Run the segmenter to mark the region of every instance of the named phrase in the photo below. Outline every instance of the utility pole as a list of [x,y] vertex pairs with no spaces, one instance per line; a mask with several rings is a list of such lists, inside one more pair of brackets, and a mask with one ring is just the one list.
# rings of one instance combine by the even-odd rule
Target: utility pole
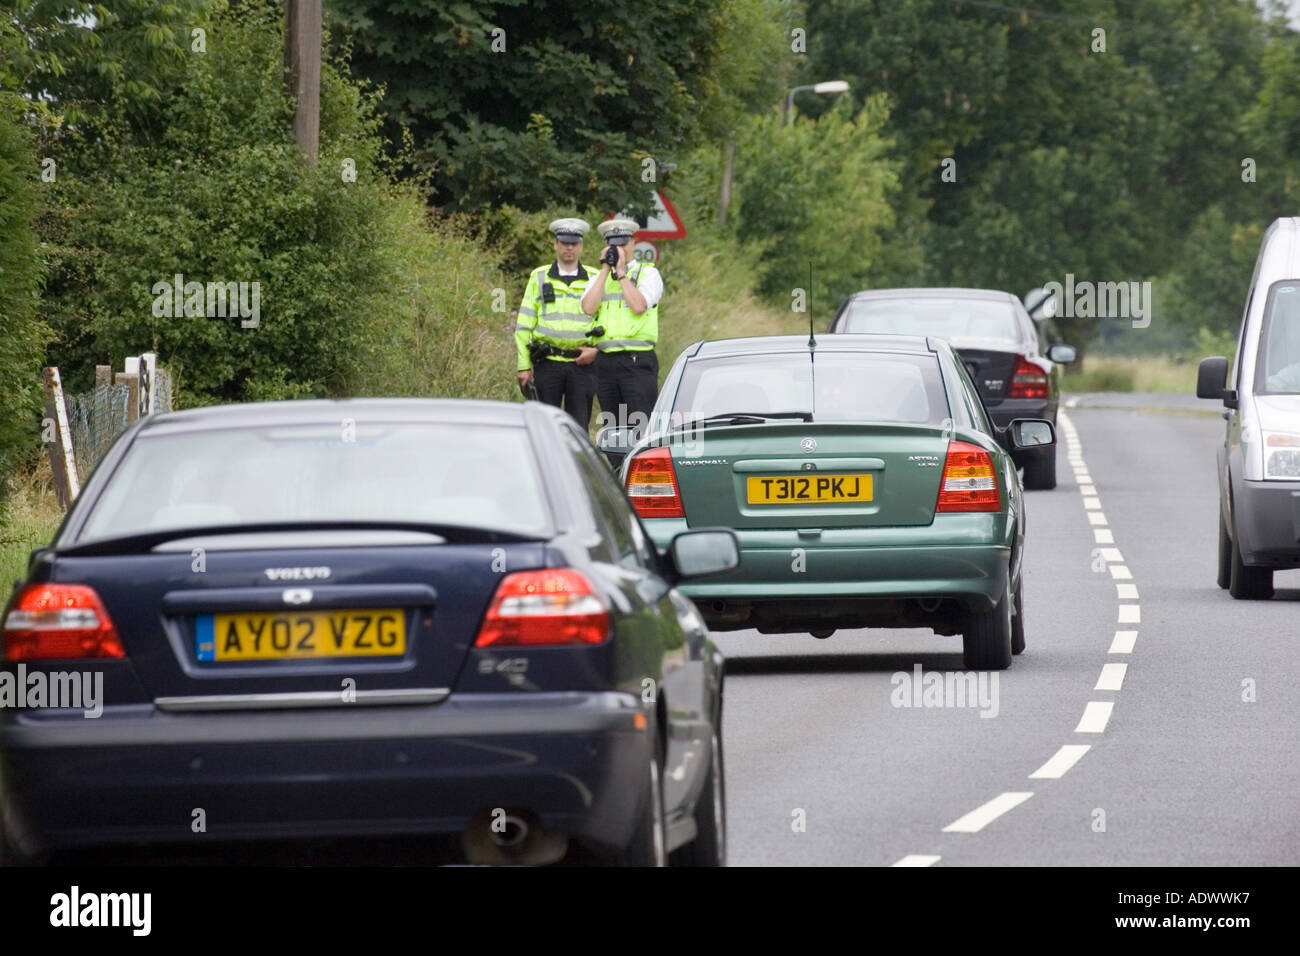
[[724,160],[717,216],[718,226],[725,226],[727,213],[731,199],[735,149],[735,131],[731,130],[724,146]]
[[310,165],[314,165],[318,157],[319,145],[322,16],[322,0],[286,0],[285,61],[285,75],[288,92],[295,101],[293,128],[295,140],[304,152]]

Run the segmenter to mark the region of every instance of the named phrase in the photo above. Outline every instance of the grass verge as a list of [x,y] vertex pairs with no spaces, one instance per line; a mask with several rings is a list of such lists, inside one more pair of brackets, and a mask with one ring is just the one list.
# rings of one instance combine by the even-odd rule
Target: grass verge
[[1081,368],[1065,367],[1061,388],[1068,392],[1195,392],[1197,366],[1194,362],[1163,356],[1118,356],[1089,354],[1084,357]]
[[53,490],[48,460],[42,457],[35,468],[15,475],[11,480],[11,497],[0,519],[0,608],[7,604],[15,581],[25,577],[31,550],[49,543],[63,518],[63,514]]

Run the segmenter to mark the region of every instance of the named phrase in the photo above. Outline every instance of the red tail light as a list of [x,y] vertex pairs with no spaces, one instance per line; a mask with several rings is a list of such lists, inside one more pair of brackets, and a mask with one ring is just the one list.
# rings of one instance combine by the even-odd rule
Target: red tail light
[[635,457],[629,467],[626,486],[627,496],[639,515],[648,518],[684,518],[684,512],[670,452],[666,447],[647,449]]
[[1041,368],[1022,356],[1017,356],[1017,364],[1006,397],[1011,398],[1046,398],[1048,394],[1048,376]]
[[1001,506],[1000,493],[992,456],[982,448],[965,442],[949,441],[941,487],[936,506],[936,513],[1000,511]]
[[478,647],[529,645],[599,644],[609,636],[610,628],[608,612],[583,575],[573,569],[561,568],[510,573],[500,584],[486,615],[475,643]]
[[3,624],[3,659],[14,661],[49,659],[124,658],[125,654],[115,627],[97,594],[91,587],[71,584],[33,583],[22,587],[13,598]]

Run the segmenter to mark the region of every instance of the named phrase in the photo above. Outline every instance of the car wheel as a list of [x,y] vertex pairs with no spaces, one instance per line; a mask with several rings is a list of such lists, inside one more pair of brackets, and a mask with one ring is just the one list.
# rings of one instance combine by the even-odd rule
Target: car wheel
[[1219,588],[1228,589],[1231,580],[1232,546],[1231,540],[1228,536],[1225,521],[1220,513],[1218,548],[1217,583]]
[[712,736],[710,764],[701,795],[695,806],[696,839],[673,853],[673,864],[679,866],[722,867],[726,865],[725,811],[725,784],[720,727],[715,727]]
[[617,864],[623,866],[665,866],[667,862],[664,803],[658,740],[656,736],[651,739],[651,754],[644,784],[644,791],[635,832],[630,842],[617,857]]
[[963,633],[964,666],[970,670],[1001,670],[1010,667],[1012,656],[1012,607],[1013,599],[1009,593],[1009,584],[995,608],[989,611],[970,612]]
[[1022,654],[1025,648],[1025,636],[1023,618],[1023,574],[1017,585],[1014,602],[1011,635],[1011,650],[1013,655]]
[[1025,458],[1023,486],[1026,490],[1050,490],[1055,488],[1057,483],[1056,472],[1056,451],[1055,446],[1049,446],[1046,452],[1033,455]]
[[1237,538],[1235,536],[1230,543],[1230,556],[1229,592],[1233,598],[1247,600],[1264,600],[1272,598],[1274,594],[1273,577],[1272,569],[1244,565]]

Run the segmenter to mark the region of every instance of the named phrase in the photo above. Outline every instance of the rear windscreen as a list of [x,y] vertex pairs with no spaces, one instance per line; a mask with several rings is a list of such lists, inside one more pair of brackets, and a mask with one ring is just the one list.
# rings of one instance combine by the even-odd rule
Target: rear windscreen
[[930,335],[950,341],[957,339],[993,339],[1015,343],[1021,340],[1022,332],[1011,304],[1004,301],[981,299],[899,298],[865,299],[851,302],[837,323],[836,332],[917,335]]
[[406,522],[456,525],[530,533],[549,528],[549,514],[526,431],[519,427],[408,423],[351,423],[343,425],[275,426],[139,436],[111,477],[78,538],[81,542],[163,530],[285,522]]
[[817,352],[813,362],[808,351],[694,360],[686,365],[673,409],[684,421],[698,421],[729,414],[762,415],[772,413],[811,411],[816,421],[839,420],[939,424],[950,415],[936,356],[885,353]]

